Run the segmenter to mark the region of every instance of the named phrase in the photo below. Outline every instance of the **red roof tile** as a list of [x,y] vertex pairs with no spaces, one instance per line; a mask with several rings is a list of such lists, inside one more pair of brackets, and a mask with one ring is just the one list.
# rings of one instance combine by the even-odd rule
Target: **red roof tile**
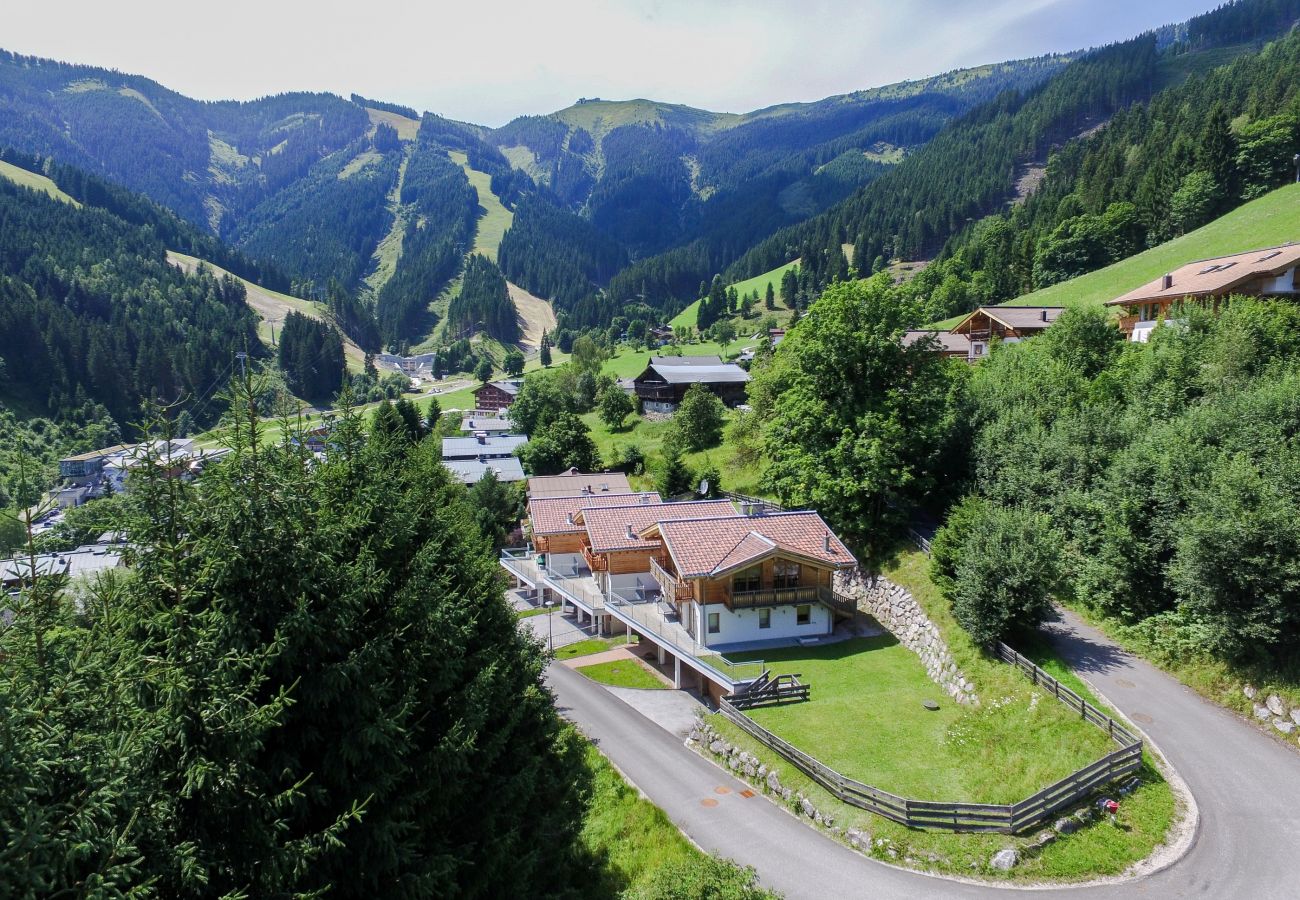
[[631,503],[643,502],[656,504],[660,502],[660,494],[653,492],[635,494],[603,494],[534,499],[528,503],[528,510],[533,536],[583,532],[584,528],[572,520],[581,509],[604,506],[627,505]]
[[[597,552],[639,549],[660,544],[658,539],[645,540],[639,533],[654,523],[681,519],[736,515],[736,509],[728,500],[701,501],[592,508],[581,511],[579,518],[586,527],[592,548]],[[628,538],[629,527],[633,536]]]
[[816,512],[806,511],[753,516],[742,516],[664,522],[656,526],[682,578],[696,578],[717,575],[762,556],[755,541],[744,541],[751,535],[770,541],[774,546],[771,552],[784,552],[818,562],[831,568],[848,568],[856,565],[856,561],[845,545],[833,533]]

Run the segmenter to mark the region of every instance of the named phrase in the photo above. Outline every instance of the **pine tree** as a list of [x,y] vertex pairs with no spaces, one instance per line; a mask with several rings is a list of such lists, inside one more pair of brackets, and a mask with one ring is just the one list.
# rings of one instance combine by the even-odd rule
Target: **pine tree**
[[766,310],[775,310],[775,294],[772,282],[769,281],[766,286],[764,301],[764,306]]

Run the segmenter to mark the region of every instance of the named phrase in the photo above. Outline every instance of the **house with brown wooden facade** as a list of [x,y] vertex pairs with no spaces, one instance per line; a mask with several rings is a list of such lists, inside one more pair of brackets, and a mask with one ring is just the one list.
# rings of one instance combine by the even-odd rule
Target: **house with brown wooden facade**
[[512,404],[523,384],[523,379],[512,379],[485,383],[473,391],[477,410],[488,411],[498,411],[506,409]]
[[750,378],[749,373],[734,363],[725,363],[717,356],[684,356],[680,357],[652,357],[645,370],[634,379],[634,391],[646,412],[673,413],[692,384],[701,384],[717,396],[727,405],[733,407],[746,402],[746,384]]
[[1293,299],[1300,295],[1300,243],[1248,251],[1232,255],[1194,261],[1161,276],[1107,303],[1111,307],[1117,307],[1123,312],[1118,324],[1133,342],[1145,342],[1159,324],[1175,314],[1177,305],[1188,303],[1214,307],[1229,296],[1275,297]]
[[729,660],[728,654],[828,639],[838,622],[853,616],[853,605],[834,594],[833,573],[857,565],[851,553],[815,511],[769,513],[758,507],[744,515],[727,499],[664,503],[655,492],[545,497],[529,500],[527,528],[533,545],[526,550],[504,550],[501,563],[520,583],[575,611],[580,623],[589,623],[597,633],[627,630],[653,646],[662,666],[671,667],[676,685],[692,685],[716,698],[733,692],[756,674]]
[[994,306],[990,307],[980,307],[970,313],[949,331],[951,335],[964,337],[969,343],[969,361],[977,361],[987,355],[993,341],[1014,342],[1035,336],[1049,328],[1064,311],[1064,307],[1014,306]]

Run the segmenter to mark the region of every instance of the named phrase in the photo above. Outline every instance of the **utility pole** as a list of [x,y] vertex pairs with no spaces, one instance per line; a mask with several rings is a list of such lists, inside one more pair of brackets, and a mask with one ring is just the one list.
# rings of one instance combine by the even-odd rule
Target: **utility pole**
[[1295,166],[1296,170],[1296,182],[1300,184],[1300,153],[1297,153],[1293,158],[1293,162]]
[[248,357],[248,353],[240,351],[236,353],[236,359],[240,362],[241,374],[241,380],[246,380],[246,361]]

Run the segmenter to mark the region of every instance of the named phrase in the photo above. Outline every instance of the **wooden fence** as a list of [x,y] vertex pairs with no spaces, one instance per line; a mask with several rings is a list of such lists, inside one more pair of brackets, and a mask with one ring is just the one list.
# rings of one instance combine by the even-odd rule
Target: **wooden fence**
[[842,801],[910,827],[967,832],[1020,833],[1040,825],[1058,811],[1082,801],[1101,786],[1136,771],[1141,765],[1143,745],[1137,736],[1008,646],[1000,643],[994,648],[997,657],[1015,666],[1040,687],[1089,722],[1105,730],[1120,748],[1031,796],[1014,804],[989,804],[921,801],[908,799],[856,781],[836,771],[757,724],[724,698],[720,702],[720,710],[726,717]]
[[799,674],[785,674],[772,677],[770,671],[765,669],[757,679],[739,689],[728,698],[729,705],[738,710],[743,710],[792,702],[800,702],[810,700],[810,686],[799,682]]

